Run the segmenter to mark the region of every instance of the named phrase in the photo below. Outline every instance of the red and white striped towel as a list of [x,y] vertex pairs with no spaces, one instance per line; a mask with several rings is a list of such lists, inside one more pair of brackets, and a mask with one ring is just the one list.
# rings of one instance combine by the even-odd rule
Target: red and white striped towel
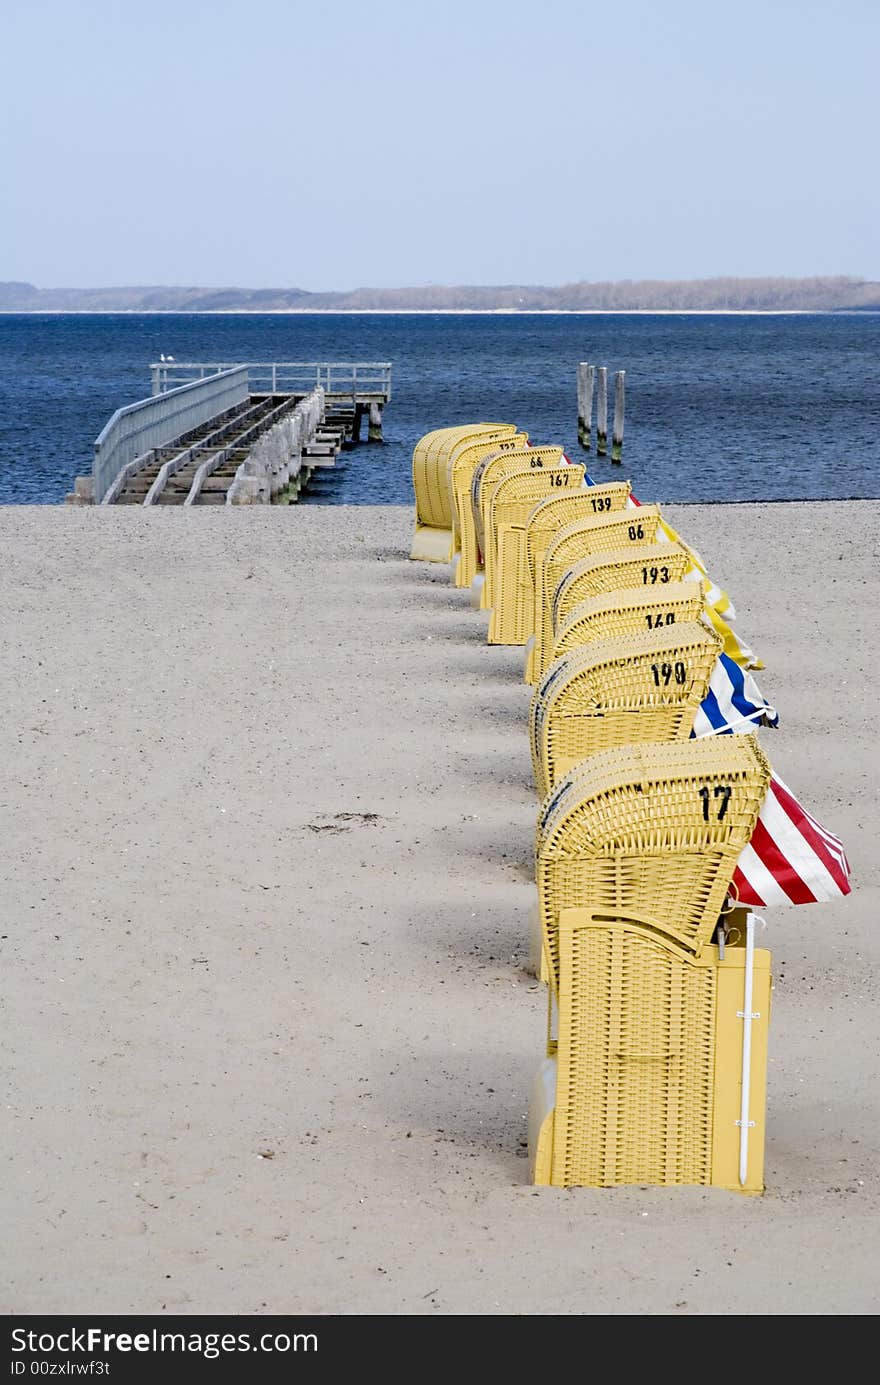
[[803,807],[776,774],[771,772],[771,782],[750,842],[740,855],[729,892],[740,903],[753,906],[786,905],[828,901],[850,893],[850,867],[841,841],[823,828]]

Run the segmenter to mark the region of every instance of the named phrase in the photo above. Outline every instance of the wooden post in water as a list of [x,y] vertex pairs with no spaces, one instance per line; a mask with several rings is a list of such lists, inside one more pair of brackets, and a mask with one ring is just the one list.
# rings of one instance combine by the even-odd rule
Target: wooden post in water
[[382,407],[380,403],[372,402],[369,407],[368,442],[382,442]]
[[597,445],[597,456],[603,456],[607,454],[607,368],[603,366],[597,368],[597,419],[596,423]]
[[619,370],[615,376],[615,402],[613,424],[611,459],[612,463],[620,463],[622,459],[622,449],[624,425],[625,395],[625,371]]
[[578,411],[578,443],[588,451],[591,446],[592,411],[593,403],[594,381],[594,366],[585,362],[579,362],[577,369]]

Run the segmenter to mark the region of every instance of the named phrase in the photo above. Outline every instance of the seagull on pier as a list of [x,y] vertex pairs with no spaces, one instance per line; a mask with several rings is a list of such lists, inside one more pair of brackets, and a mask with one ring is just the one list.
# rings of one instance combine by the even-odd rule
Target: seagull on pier
[[166,360],[164,353],[160,353],[160,362],[165,362]]

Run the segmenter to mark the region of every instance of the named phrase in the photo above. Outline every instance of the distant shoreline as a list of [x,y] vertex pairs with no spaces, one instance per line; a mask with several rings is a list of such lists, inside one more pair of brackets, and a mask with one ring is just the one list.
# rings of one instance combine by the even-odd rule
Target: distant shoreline
[[0,309],[0,317],[91,316],[389,316],[501,316],[509,317],[592,316],[824,316],[832,317],[853,316],[861,317],[880,314],[880,308],[802,309],[728,309],[715,308],[621,309],[598,308],[594,309],[422,309],[328,308],[228,309],[26,309],[20,310]]
[[104,284],[85,288],[66,285],[40,288],[26,280],[0,280],[0,311],[7,314],[78,313],[97,314],[320,315],[640,315],[773,315],[880,312],[880,280],[841,274],[810,276],[715,276],[687,279],[577,280],[559,284],[408,284],[386,287],[362,283],[351,289],[315,290],[272,284],[249,288],[233,285],[151,284]]

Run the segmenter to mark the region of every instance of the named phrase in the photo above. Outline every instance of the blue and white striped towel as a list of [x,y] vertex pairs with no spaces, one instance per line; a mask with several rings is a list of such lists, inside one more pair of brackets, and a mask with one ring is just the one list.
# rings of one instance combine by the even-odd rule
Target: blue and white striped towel
[[694,739],[713,735],[755,731],[760,726],[777,727],[779,722],[778,713],[763,697],[753,676],[726,653],[720,653],[710,679],[709,689],[696,714],[691,735]]

